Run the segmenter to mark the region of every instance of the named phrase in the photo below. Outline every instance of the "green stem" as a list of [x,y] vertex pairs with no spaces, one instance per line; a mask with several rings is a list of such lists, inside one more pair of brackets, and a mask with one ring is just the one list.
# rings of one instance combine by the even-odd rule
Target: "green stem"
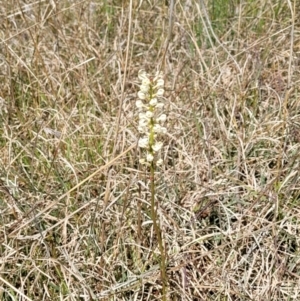
[[166,262],[165,249],[163,244],[161,230],[159,222],[157,216],[157,208],[155,208],[155,182],[154,178],[155,170],[155,164],[156,163],[152,162],[150,167],[150,171],[151,193],[151,215],[153,223],[155,233],[156,233],[159,249],[161,255],[161,259],[159,262],[161,275],[162,283],[162,301],[166,301],[167,299],[167,284],[168,282],[166,270]]

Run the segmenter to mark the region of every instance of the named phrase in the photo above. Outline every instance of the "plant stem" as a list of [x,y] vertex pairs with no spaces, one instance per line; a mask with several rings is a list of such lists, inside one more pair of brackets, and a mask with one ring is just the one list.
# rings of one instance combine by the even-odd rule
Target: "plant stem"
[[166,301],[167,299],[167,284],[168,282],[166,270],[166,261],[165,250],[164,245],[162,239],[162,235],[160,225],[157,216],[157,208],[155,208],[155,182],[154,178],[155,170],[155,164],[156,163],[152,162],[150,167],[150,171],[151,193],[151,215],[153,222],[154,230],[156,234],[159,247],[159,250],[161,255],[161,259],[159,262],[161,275],[162,283],[162,301]]

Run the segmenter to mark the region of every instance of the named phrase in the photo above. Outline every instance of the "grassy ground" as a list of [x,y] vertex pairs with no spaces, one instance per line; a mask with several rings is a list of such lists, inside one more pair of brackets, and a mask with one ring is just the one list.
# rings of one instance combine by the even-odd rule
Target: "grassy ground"
[[0,300],[161,300],[160,257],[149,211],[149,174],[138,164],[139,152],[136,146],[138,136],[135,103],[138,88],[137,73],[142,68],[153,74],[159,67],[164,71],[168,135],[165,139],[163,153],[164,163],[156,178],[158,210],[168,261],[169,300],[279,300],[298,300],[300,293],[299,176],[300,110],[299,92],[300,38],[299,12],[296,8],[296,0],[274,1],[254,0],[176,1],[171,15],[172,1],[86,0],[36,1],[9,0],[1,2],[0,83]]

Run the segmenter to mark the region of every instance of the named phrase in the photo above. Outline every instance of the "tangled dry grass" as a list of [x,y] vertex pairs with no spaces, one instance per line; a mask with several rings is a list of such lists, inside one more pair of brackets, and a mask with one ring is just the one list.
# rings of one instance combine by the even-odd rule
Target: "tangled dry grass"
[[165,74],[169,132],[165,143],[163,168],[157,175],[157,200],[168,260],[169,300],[298,300],[300,293],[299,180],[300,112],[299,90],[300,39],[299,14],[295,0],[267,1],[188,0],[175,2],[171,23],[168,1],[75,0],[47,1],[6,0],[1,3],[0,82],[0,148],[0,242],[0,300],[160,300],[159,254],[149,212],[148,174],[138,165],[137,136],[135,106],[138,70],[142,68],[150,72],[162,66]]

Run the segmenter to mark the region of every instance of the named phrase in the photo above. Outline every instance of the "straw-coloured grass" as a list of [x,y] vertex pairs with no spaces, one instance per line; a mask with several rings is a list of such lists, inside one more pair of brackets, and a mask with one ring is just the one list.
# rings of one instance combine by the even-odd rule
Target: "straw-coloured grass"
[[168,130],[162,151],[163,165],[156,175],[156,202],[166,255],[169,300],[297,300],[299,296],[299,184],[300,106],[298,93],[300,42],[299,13],[296,9],[296,1],[203,1],[112,1],[89,0],[77,1],[7,1],[1,5],[0,54],[0,213],[0,300],[161,300],[160,253],[150,211],[149,175],[139,164],[136,100],[139,87],[137,76],[140,68],[154,74],[160,67],[165,75],[165,106]]

